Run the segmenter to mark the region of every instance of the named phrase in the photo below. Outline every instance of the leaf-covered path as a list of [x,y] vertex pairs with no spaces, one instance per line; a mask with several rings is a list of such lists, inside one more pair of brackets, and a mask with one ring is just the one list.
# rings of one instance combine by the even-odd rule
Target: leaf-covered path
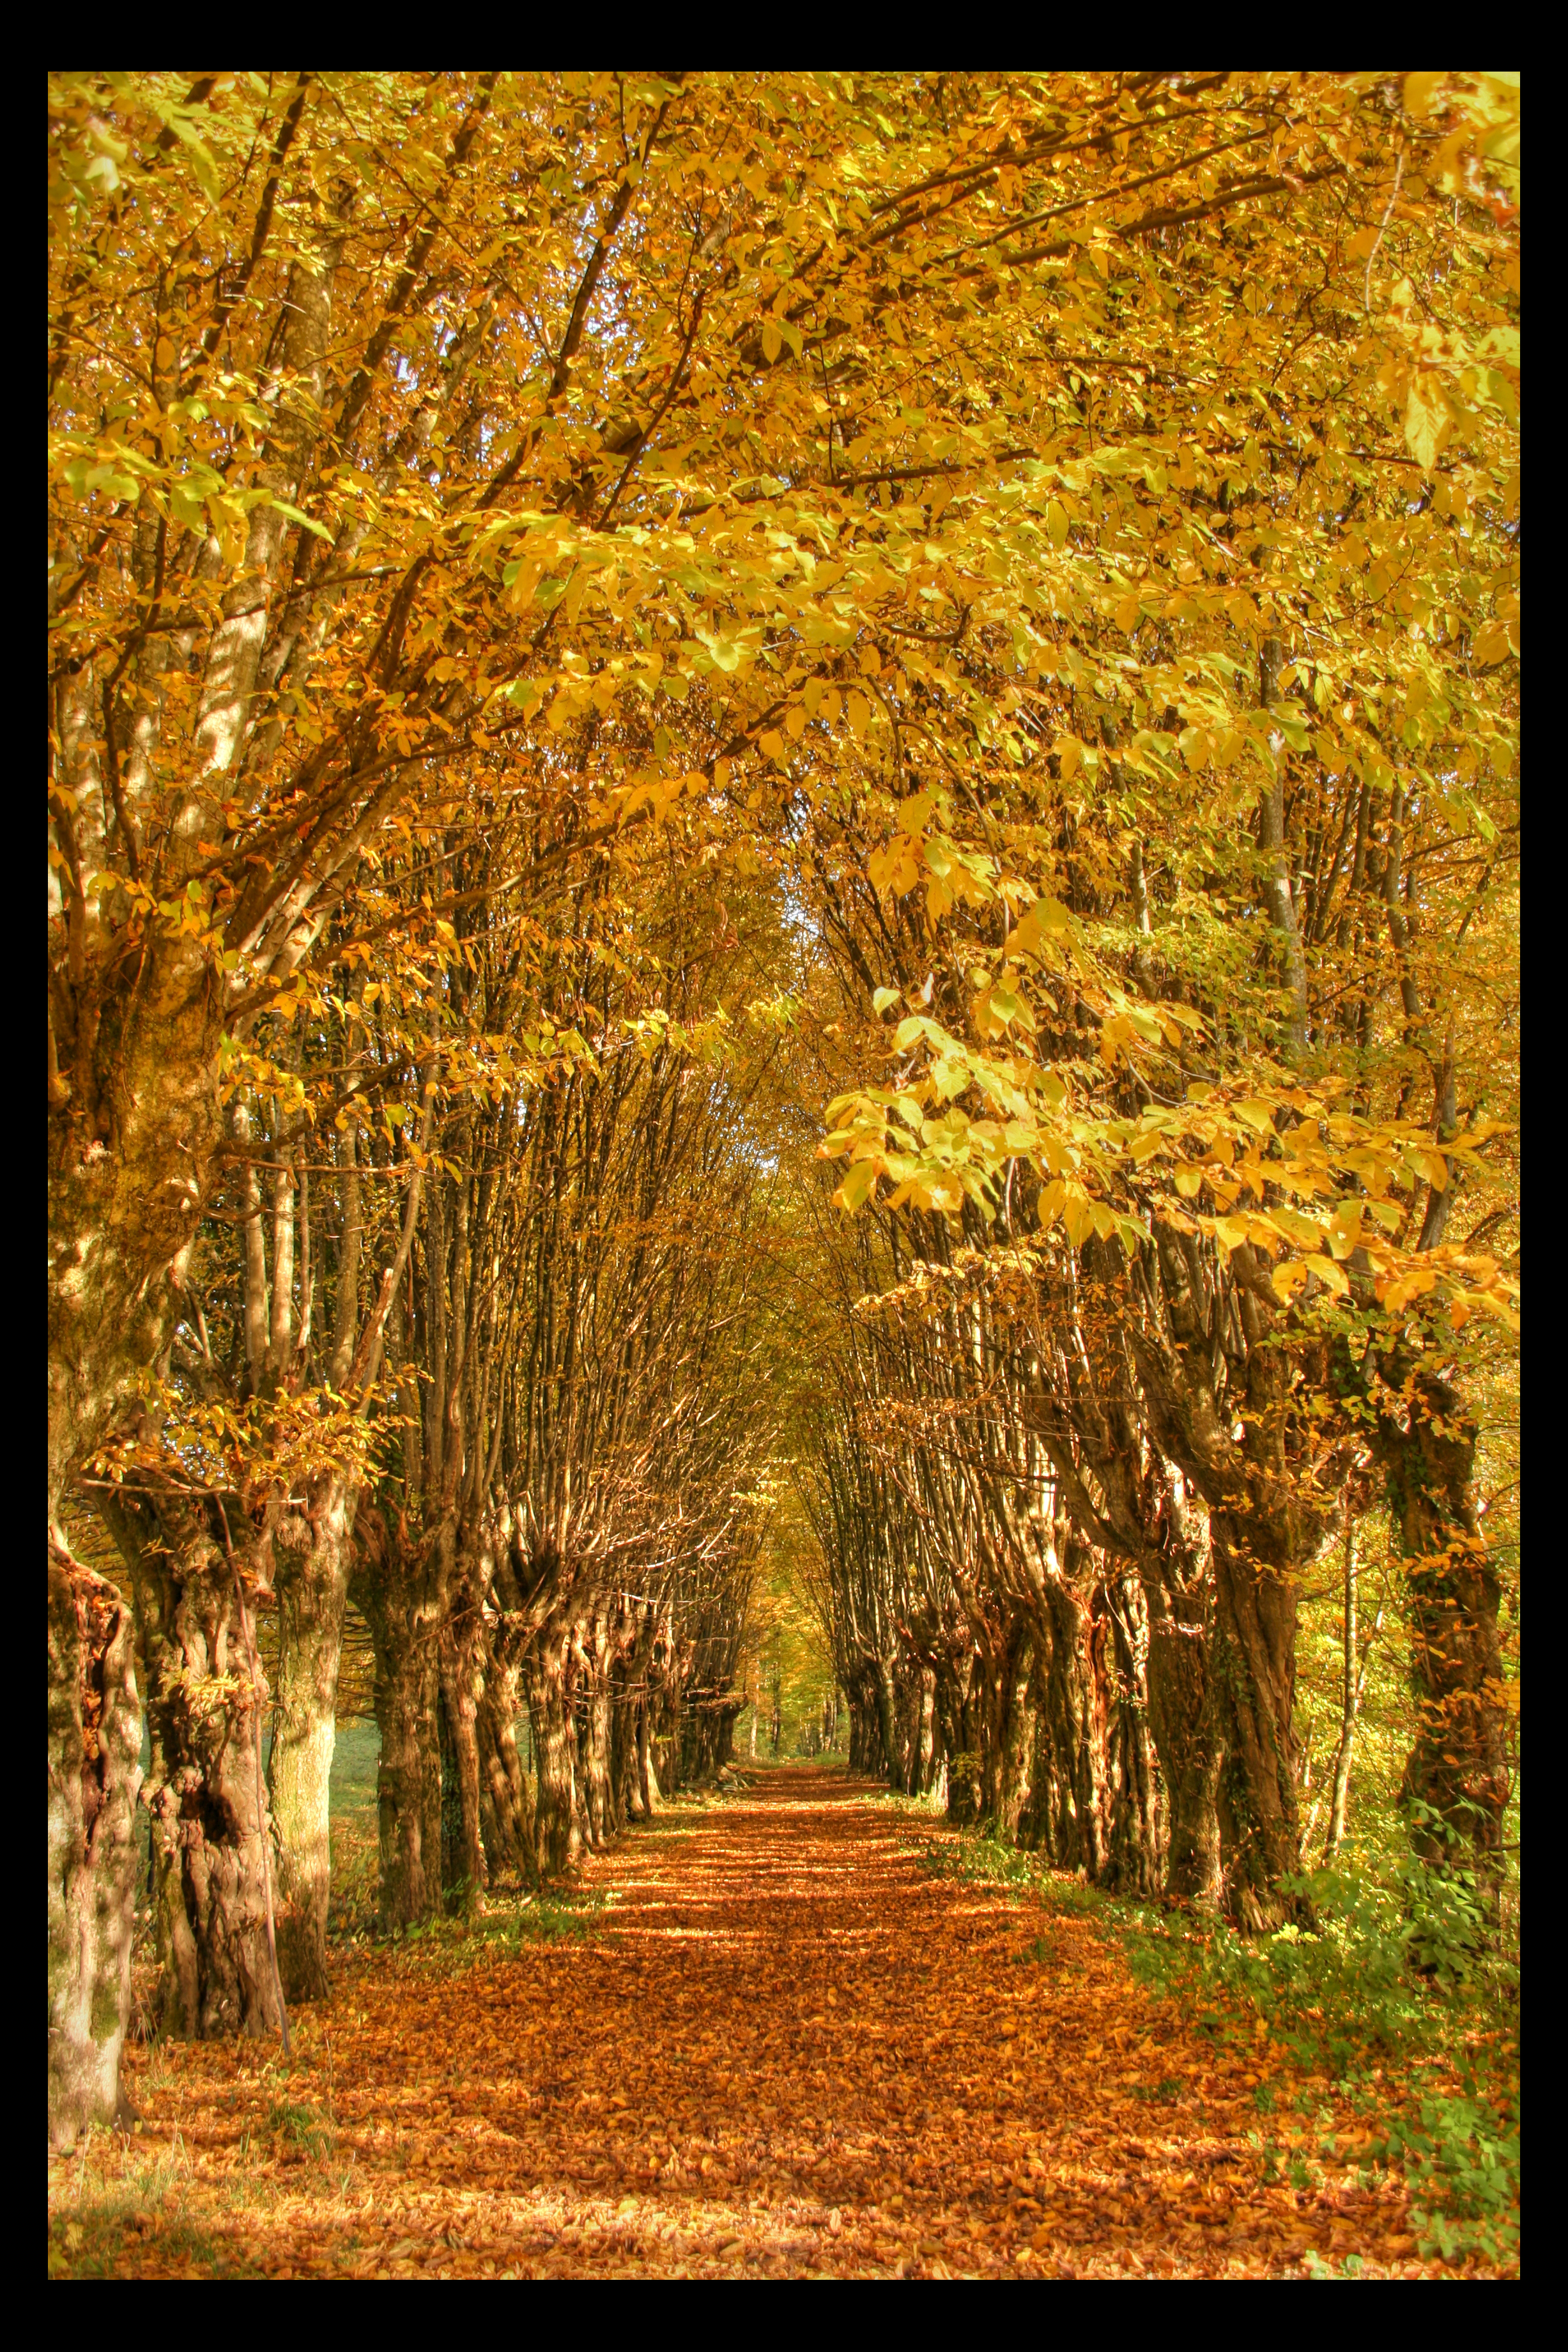
[[1399,2198],[1325,2183],[1305,2192],[1262,2183],[1253,2094],[1268,2054],[1213,2041],[1135,1982],[1116,1947],[1081,1913],[932,1874],[918,1849],[948,1834],[819,1768],[769,1771],[720,1807],[682,1808],[590,1868],[589,1887],[611,1898],[583,1932],[469,1961],[470,1946],[362,1950],[347,1962],[331,2008],[302,2014],[291,2073],[258,2044],[184,2046],[142,2060],[132,2078],[143,2119],[136,2137],[100,2156],[104,2194],[94,2207],[61,2165],[50,2182],[58,2265],[145,2274],[235,2270],[278,2274],[1300,2274],[1304,2257],[1361,2253],[1371,2270],[1414,2271]]

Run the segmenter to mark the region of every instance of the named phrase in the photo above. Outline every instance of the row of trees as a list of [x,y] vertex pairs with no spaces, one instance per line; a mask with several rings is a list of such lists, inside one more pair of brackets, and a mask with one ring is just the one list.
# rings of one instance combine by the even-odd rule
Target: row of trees
[[[267,1853],[285,1978],[320,1985],[333,1688],[344,1595],[354,1591],[377,1642],[386,1917],[604,1835],[676,1765],[720,1753],[781,1377],[820,1432],[809,1488],[835,1578],[847,1693],[903,1772],[942,1748],[963,1804],[1069,1822],[1157,1877],[1183,1755],[1218,1808],[1219,1877],[1268,1908],[1290,1860],[1289,1584],[1367,1456],[1395,1484],[1425,1616],[1436,1811],[1492,1816],[1495,1591],[1470,1499],[1467,1381],[1500,1377],[1510,1310],[1517,737],[1517,86],[1483,76],[596,76],[63,75],[50,85],[49,1394],[51,2136],[113,2113],[126,2009],[142,1687],[172,2019],[266,2016]],[[281,1625],[270,1791],[258,1781],[253,1613],[270,1589]],[[847,1239],[807,1178],[826,1096]],[[71,1532],[86,1510],[109,1520],[126,1571],[100,1575]],[[533,1822],[510,1727],[526,1698],[540,1775]],[[1194,1667],[1155,1666],[1166,1612]]]
[[[1285,625],[1265,619],[1247,713],[1267,779],[1256,801],[1221,792],[1194,839],[1161,824],[1162,761],[1210,754],[1163,700],[1191,657],[1146,593],[1125,620],[1141,657],[1123,683],[1066,661],[1019,722],[1066,747],[1020,789],[1002,763],[903,803],[889,842],[874,802],[841,801],[834,856],[819,868],[825,938],[846,1001],[883,1019],[888,1074],[831,1106],[840,1207],[862,1213],[864,1234],[818,1241],[835,1278],[826,1397],[805,1414],[802,1493],[821,1559],[816,1607],[850,1707],[853,1759],[912,1791],[943,1781],[953,1819],[986,1822],[1107,1885],[1199,1900],[1261,1926],[1301,1907],[1295,1687],[1298,1594],[1326,1552],[1372,1511],[1390,1521],[1412,1642],[1415,1728],[1403,1793],[1418,1853],[1469,1865],[1496,1896],[1514,1780],[1516,1707],[1500,1622],[1509,1515],[1487,1528],[1486,1433],[1512,1426],[1512,1315],[1495,1252],[1517,1229],[1516,1169],[1503,1138],[1517,1105],[1514,815],[1474,752],[1501,709],[1468,632],[1412,622],[1422,667],[1367,735],[1394,748],[1356,763],[1301,714],[1330,707],[1321,660],[1343,661],[1321,607],[1303,594],[1301,704],[1282,698]],[[1360,515],[1373,541],[1400,528],[1407,612],[1432,613],[1426,517],[1468,493],[1405,480],[1360,478],[1332,494],[1276,452],[1249,477],[1151,483],[1162,524],[1250,507],[1259,572],[1289,540],[1331,572]],[[1440,568],[1515,531],[1512,477],[1494,459]],[[1380,600],[1362,608],[1369,667],[1398,643]],[[1337,1822],[1353,1752],[1357,1675],[1348,1654]],[[1402,780],[1437,699],[1445,709],[1426,772]],[[1307,401],[1283,368],[1277,395],[1301,420]],[[1134,542],[1158,527],[1134,510],[1123,521]],[[1456,720],[1466,693],[1489,715]]]
[[[1142,1264],[1094,1241],[1072,1252],[952,1250],[931,1235],[932,1258],[898,1282],[895,1231],[881,1255],[882,1295],[862,1299],[837,1365],[835,1407],[810,1429],[802,1491],[821,1554],[817,1609],[850,1709],[850,1761],[911,1792],[943,1783],[951,1819],[981,1822],[1111,1888],[1223,1906],[1250,1927],[1276,1923],[1299,1906],[1293,1885],[1305,1862],[1295,1716],[1298,1599],[1331,1545],[1351,1547],[1358,1520],[1390,1505],[1413,1640],[1415,1731],[1404,1789],[1420,1853],[1479,1870],[1495,1895],[1516,1763],[1498,1609],[1502,1579],[1478,1517],[1477,1423],[1452,1378],[1417,1370],[1395,1390],[1379,1352],[1363,1378],[1341,1340],[1270,1330],[1205,1255],[1155,1242]],[[1342,1834],[1360,1694],[1352,1585],[1334,1821]],[[1309,1405],[1339,1378],[1353,1409],[1337,1432],[1306,1419]],[[1342,1350],[1295,1411],[1291,1379],[1304,1352]],[[1248,1340],[1268,1378],[1248,1381]],[[1158,1314],[1164,1282],[1176,1306]]]
[[[617,909],[591,890],[548,990],[608,1045],[526,1087],[508,1073],[523,950],[479,903],[458,918],[448,967],[421,995],[428,1027],[418,1136],[367,1118],[397,1051],[364,987],[300,1039],[300,1108],[235,1112],[242,1139],[200,1235],[164,1379],[131,1433],[93,1464],[88,1486],[129,1570],[153,1751],[147,1778],[163,2025],[184,2033],[277,2024],[268,1904],[286,1999],[327,1991],[328,1796],[344,1608],[353,1597],[374,1643],[383,1927],[407,1926],[504,1874],[537,1884],[721,1760],[741,1700],[730,1696],[762,1527],[758,1481],[767,1439],[752,1242],[760,1189],[730,1074],[622,1013],[641,1000],[606,958]],[[675,1006],[704,979],[705,950],[678,945],[691,911],[678,886],[643,935]],[[486,1078],[451,1083],[452,1040],[485,1036],[495,1049]],[[259,1676],[253,1613],[258,1602],[278,1613],[273,1689]],[[255,1753],[258,1710],[271,1701],[272,1741],[265,1783]],[[534,1774],[521,1769],[514,1725],[527,1707]]]
[[[1432,381],[1396,372],[1398,318],[1420,312],[1428,352],[1455,352],[1488,279],[1506,309],[1513,208],[1494,187],[1482,212],[1419,220],[1439,137],[1405,118],[1382,219],[1337,249],[1368,264],[1353,286],[1323,222],[1289,236],[1298,291],[1245,292],[1284,257],[1270,228],[1226,232],[1204,259],[1152,249],[1137,290],[1083,308],[1144,371],[1109,370],[1043,515],[1044,586],[1013,576],[1047,643],[1010,669],[999,632],[953,667],[975,689],[975,741],[963,764],[937,744],[898,803],[844,782],[812,845],[818,906],[847,1026],[881,1022],[884,1070],[829,1105],[839,1205],[866,1222],[855,1243],[822,1233],[835,1300],[822,1335],[826,1394],[804,1414],[802,1491],[821,1559],[816,1605],[850,1706],[854,1760],[911,1790],[945,1781],[948,1805],[1110,1885],[1224,1905],[1251,1926],[1297,1910],[1302,1854],[1294,1708],[1298,1595],[1322,1556],[1372,1510],[1387,1516],[1401,1569],[1416,1687],[1404,1796],[1417,1852],[1498,1885],[1514,1776],[1514,1696],[1500,1625],[1507,1525],[1489,1528],[1481,1452],[1513,1412],[1511,1293],[1499,1264],[1516,1234],[1517,1007],[1514,604],[1467,624],[1455,592],[1517,575],[1517,441],[1512,394],[1472,367],[1463,381],[1491,410],[1421,425]],[[1214,382],[1187,331],[1201,318],[1231,363],[1218,380],[1255,400],[1256,430],[1215,433]],[[1371,261],[1390,234],[1403,237],[1392,310],[1372,331]],[[1403,433],[1389,436],[1362,369],[1377,351],[1377,393],[1407,384]],[[1348,1657],[1339,1780],[1350,1774],[1358,1674]],[[914,766],[920,698],[894,748]],[[1224,327],[1214,281],[1245,289]],[[1099,593],[1074,593],[1080,552]]]

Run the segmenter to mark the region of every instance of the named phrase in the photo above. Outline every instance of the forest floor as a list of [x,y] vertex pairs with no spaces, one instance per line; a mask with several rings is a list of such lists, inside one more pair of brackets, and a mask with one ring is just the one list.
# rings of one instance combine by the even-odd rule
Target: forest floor
[[1071,1880],[1020,1892],[969,1884],[930,1865],[947,1832],[828,1768],[771,1769],[720,1800],[679,1805],[587,1868],[562,1902],[500,1905],[410,1941],[344,1947],[331,2003],[299,2012],[293,2063],[259,2043],[131,2046],[126,2083],[142,2118],[132,2136],[102,2135],[50,2168],[50,2271],[57,2275],[1417,2276],[1456,2267],[1417,2258],[1403,2188],[1354,2168],[1355,2122],[1314,2085],[1315,2148],[1343,2121],[1345,2158],[1297,2166],[1298,2186],[1268,2159],[1258,2126],[1289,2082],[1289,2061],[1258,2031],[1215,2030],[1140,1980]]

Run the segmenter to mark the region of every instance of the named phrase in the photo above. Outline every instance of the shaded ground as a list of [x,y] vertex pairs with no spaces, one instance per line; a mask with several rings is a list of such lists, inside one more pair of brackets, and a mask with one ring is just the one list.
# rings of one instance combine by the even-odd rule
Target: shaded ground
[[806,1766],[774,1769],[719,1805],[678,1808],[588,1870],[574,1899],[542,1908],[493,1907],[475,1936],[447,1927],[406,1946],[349,1948],[331,2006],[300,2013],[293,2069],[258,2043],[132,2050],[128,2072],[142,2126],[50,2168],[51,2268],[121,2274],[510,2274],[1295,2275],[1358,2257],[1368,2274],[1419,2274],[1398,2188],[1366,2189],[1331,2164],[1306,2187],[1266,2183],[1258,2127],[1280,2053],[1218,2042],[1132,1979],[1117,1948],[1072,1905],[1073,1885],[1026,1900],[931,1874],[918,1850],[946,1836],[845,1777]]

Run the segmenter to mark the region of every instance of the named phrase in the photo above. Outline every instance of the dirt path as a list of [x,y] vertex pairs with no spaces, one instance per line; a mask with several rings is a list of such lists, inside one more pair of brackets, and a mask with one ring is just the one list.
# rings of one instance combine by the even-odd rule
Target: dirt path
[[1134,1983],[1120,1956],[1084,1918],[930,1874],[916,1855],[927,1829],[849,1780],[805,1767],[770,1772],[720,1808],[680,1811],[589,1869],[588,1887],[611,1898],[583,1935],[470,1963],[471,1945],[356,1953],[330,2010],[302,2013],[292,2074],[255,2045],[181,2047],[132,2061],[141,2131],[51,2178],[57,2265],[145,2274],[242,2269],[271,2274],[1300,2274],[1304,2254],[1361,2252],[1377,2269],[1405,2268],[1399,2205],[1349,2189],[1262,2187],[1253,2093],[1268,2053],[1218,2048]]

